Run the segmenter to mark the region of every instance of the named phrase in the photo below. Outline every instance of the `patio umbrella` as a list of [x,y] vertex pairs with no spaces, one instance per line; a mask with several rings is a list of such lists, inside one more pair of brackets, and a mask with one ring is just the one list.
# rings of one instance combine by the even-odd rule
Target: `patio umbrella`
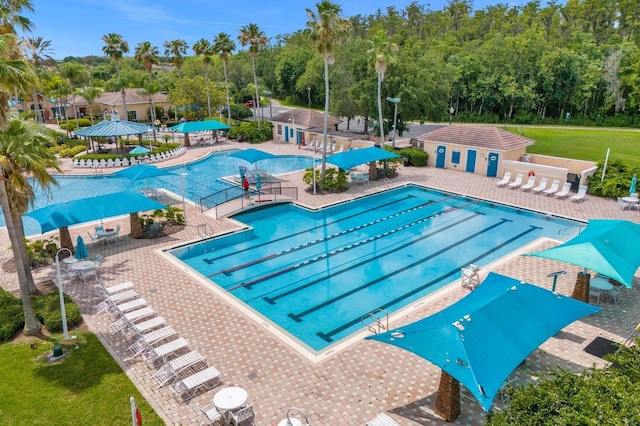
[[90,256],[89,255],[86,246],[82,237],[78,235],[77,240],[77,242],[75,250],[75,255],[76,259],[81,260],[86,258]]
[[168,170],[158,168],[157,166],[144,164],[137,164],[137,165],[125,168],[112,174],[115,176],[119,176],[124,177],[129,179],[133,182],[144,180],[145,186],[145,195],[147,192],[147,178],[152,178],[161,176],[176,175]]
[[630,194],[632,194],[636,192],[636,190],[637,178],[635,174],[632,178],[631,182],[630,191],[629,189]]
[[250,148],[250,149],[243,150],[235,152],[228,156],[231,157],[239,158],[248,162],[255,165],[256,174],[257,176],[257,162],[261,160],[278,158],[278,156],[262,151]]
[[580,266],[607,276],[630,287],[636,271],[640,265],[640,252],[637,248],[637,244],[640,239],[640,225],[632,222],[621,220],[590,220],[586,228],[578,235],[572,239],[558,246],[542,251],[524,254],[526,256],[536,256],[560,261]]
[[[366,338],[393,345],[413,353],[433,363],[461,383],[473,394],[486,412],[491,408],[495,396],[505,381],[524,359],[540,345],[567,325],[583,317],[602,310],[602,308],[582,302],[519,280],[491,272],[483,283],[461,300],[445,309],[419,321]],[[459,395],[450,396],[459,400]]]
[[145,154],[150,152],[150,150],[140,145],[138,145],[130,151],[129,150],[129,154]]

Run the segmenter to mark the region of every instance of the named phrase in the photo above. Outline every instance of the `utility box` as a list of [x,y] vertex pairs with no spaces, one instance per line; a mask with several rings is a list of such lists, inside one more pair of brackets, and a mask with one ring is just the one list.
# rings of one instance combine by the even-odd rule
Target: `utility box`
[[56,358],[61,357],[64,355],[63,350],[63,348],[61,344],[55,344],[53,348],[53,357]]
[[571,182],[571,192],[578,192],[580,184],[580,179],[581,179],[579,174],[569,173],[567,175],[567,182]]

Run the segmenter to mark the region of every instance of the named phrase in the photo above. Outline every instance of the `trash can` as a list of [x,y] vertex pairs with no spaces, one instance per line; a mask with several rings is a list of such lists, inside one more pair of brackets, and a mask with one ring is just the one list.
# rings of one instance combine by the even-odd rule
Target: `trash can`
[[580,175],[572,173],[568,173],[567,176],[567,182],[571,182],[571,189],[570,187],[571,192],[578,192],[580,184]]
[[409,166],[410,164],[409,157],[402,157],[403,159],[403,165],[405,166]]
[[63,350],[63,348],[61,344],[55,344],[53,348],[53,357],[60,357],[64,355]]

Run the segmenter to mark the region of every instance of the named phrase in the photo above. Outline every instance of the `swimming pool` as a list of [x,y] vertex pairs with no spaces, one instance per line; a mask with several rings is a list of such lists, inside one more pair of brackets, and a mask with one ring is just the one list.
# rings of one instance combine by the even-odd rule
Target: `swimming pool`
[[363,328],[362,318],[378,309],[390,314],[420,299],[460,277],[460,268],[471,263],[485,265],[543,236],[565,240],[575,235],[584,224],[470,198],[410,185],[316,211],[311,211],[291,204],[271,206],[238,214],[233,217],[251,227],[246,230],[230,235],[171,250],[171,254],[229,294],[297,340],[309,351],[317,354]]
[[[183,180],[186,198],[193,201],[232,186],[220,178],[226,176],[238,174],[238,166],[248,166],[247,162],[228,155],[238,150],[229,150],[210,154],[206,157],[183,166],[170,167],[165,169],[177,174],[173,176],[164,176],[147,180],[148,187],[161,187],[178,194],[182,194],[180,178],[180,174],[184,173]],[[137,190],[143,190],[145,186],[145,181],[132,182],[128,179],[105,174],[92,176],[56,176],[59,186],[51,188],[51,198],[39,187],[35,188],[36,198],[35,205],[29,210],[34,210],[51,204],[94,196],[123,191],[128,189]],[[299,171],[311,166],[313,158],[305,156],[278,156],[278,158],[259,161],[259,168],[274,174],[285,174]],[[35,235],[40,234],[40,226],[34,219],[24,216],[24,223],[25,235]],[[0,227],[5,225],[4,216],[0,213]]]

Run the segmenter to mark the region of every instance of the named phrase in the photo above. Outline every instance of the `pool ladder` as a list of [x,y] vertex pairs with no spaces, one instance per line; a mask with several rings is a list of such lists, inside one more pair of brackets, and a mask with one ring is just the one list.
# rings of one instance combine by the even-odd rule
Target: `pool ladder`
[[373,311],[368,313],[361,317],[361,323],[366,326],[367,329],[374,334],[378,334],[388,329],[388,315],[383,309],[377,309]]

